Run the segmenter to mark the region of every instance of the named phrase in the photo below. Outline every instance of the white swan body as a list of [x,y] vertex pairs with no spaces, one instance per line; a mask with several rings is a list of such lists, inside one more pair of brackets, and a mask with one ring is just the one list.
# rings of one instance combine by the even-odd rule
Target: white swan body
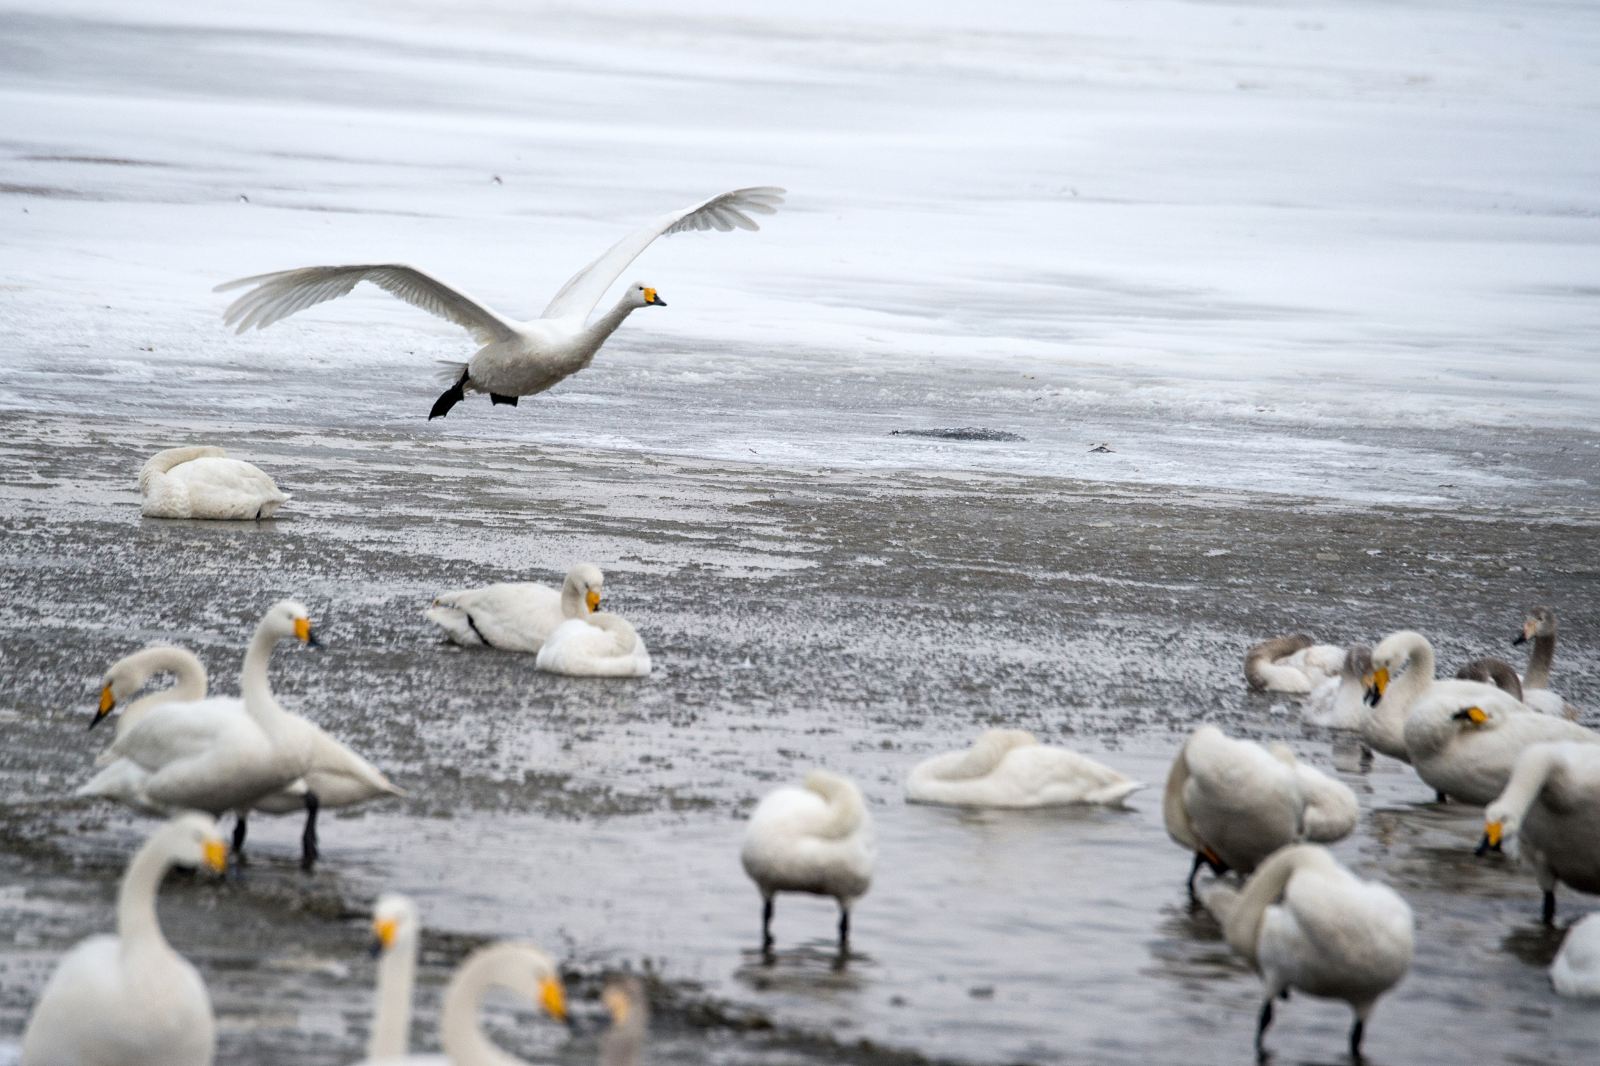
[[1248,873],[1270,854],[1288,844],[1307,838],[1327,842],[1340,839],[1353,829],[1360,809],[1350,788],[1302,763],[1282,744],[1269,750],[1253,742],[1228,738],[1216,726],[1206,725],[1193,732],[1171,766],[1163,799],[1163,818],[1170,837],[1197,857],[1189,885],[1203,858],[1213,866]]
[[213,447],[184,447],[160,451],[142,466],[139,477],[143,514],[148,517],[182,519],[253,520],[271,517],[290,496],[281,491],[271,477],[248,462],[227,458],[224,449]]
[[560,590],[539,583],[501,583],[479,588],[440,593],[424,616],[441,627],[449,641],[464,646],[487,646],[500,650],[534,653],[564,620],[586,618],[599,608],[605,580],[600,570],[591,564],[580,564],[570,569]]
[[1407,903],[1388,886],[1357,878],[1320,846],[1302,844],[1282,849],[1266,859],[1241,889],[1219,883],[1207,889],[1204,902],[1223,925],[1228,944],[1261,974],[1265,995],[1256,1036],[1258,1052],[1272,1017],[1274,998],[1292,989],[1317,997],[1344,1000],[1356,1014],[1350,1040],[1351,1053],[1359,1062],[1365,1023],[1378,998],[1400,981],[1410,969],[1414,944],[1414,918]]
[[[88,728],[92,730],[119,706],[123,706],[116,720],[115,737],[121,738],[153,708],[168,703],[192,702],[206,697],[208,681],[203,665],[196,656],[181,647],[157,644],[126,656],[111,665],[103,677],[98,708]],[[138,694],[151,679],[162,674],[172,674],[174,685],[125,702]],[[114,743],[96,758],[96,766],[105,766],[116,759]]]
[[1557,993],[1566,997],[1600,999],[1600,911],[1586,916],[1569,929],[1550,970],[1552,985]]
[[781,892],[799,892],[833,897],[840,906],[839,942],[841,954],[847,953],[850,908],[870,887],[876,855],[873,822],[858,788],[848,778],[816,769],[806,776],[803,787],[783,786],[764,796],[749,819],[741,851],[741,862],[749,877],[755,882],[763,898],[763,950],[770,951],[773,943],[770,929],[775,895]]
[[1317,684],[1305,703],[1303,714],[1307,721],[1324,728],[1357,731],[1367,716],[1364,677],[1371,669],[1371,648],[1364,645],[1354,645],[1345,649],[1343,663],[1337,676],[1327,678]]
[[539,669],[561,675],[599,677],[645,677],[651,672],[652,664],[647,648],[632,626],[620,616],[606,612],[596,612],[585,618],[569,618],[558,625],[545,640],[538,652],[535,665]]
[[388,893],[380,897],[375,906],[372,925],[375,949],[379,952],[379,958],[373,1026],[367,1052],[369,1060],[384,1061],[404,1056],[409,1051],[409,1036],[412,1014],[412,996],[420,937],[420,920],[414,903],[403,895]]
[[1024,808],[1077,804],[1120,805],[1130,794],[1146,786],[1069,749],[1041,745],[1031,734],[1021,730],[993,729],[986,731],[966,750],[937,755],[918,764],[907,778],[905,794],[909,802],[975,807]]
[[1504,789],[1485,810],[1485,843],[1498,848],[1503,841],[1514,846],[1533,871],[1544,894],[1544,921],[1554,922],[1556,884],[1563,883],[1581,892],[1600,895],[1600,743],[1535,743],[1520,751]]
[[1299,695],[1309,694],[1325,680],[1338,676],[1345,659],[1345,650],[1337,646],[1315,644],[1309,635],[1296,634],[1269,639],[1253,646],[1246,653],[1244,670],[1251,689]]
[[1600,735],[1562,718],[1534,713],[1493,685],[1463,681],[1435,682],[1424,697],[1416,702],[1408,715],[1404,735],[1414,768],[1423,781],[1440,793],[1464,803],[1482,806],[1494,800],[1506,787],[1516,761],[1528,746],[1543,742],[1570,741],[1585,744],[1600,744]]
[[1415,761],[1406,736],[1408,720],[1415,708],[1430,698],[1449,700],[1460,698],[1485,700],[1489,705],[1528,712],[1528,708],[1513,696],[1487,683],[1455,679],[1435,680],[1436,658],[1431,643],[1418,632],[1406,630],[1389,634],[1372,652],[1372,670],[1363,680],[1367,688],[1366,699],[1371,708],[1361,726],[1362,740],[1373,750],[1406,762]]
[[206,866],[219,873],[226,865],[226,849],[211,818],[189,812],[158,827],[130,861],[119,891],[116,935],[100,935],[83,940],[63,957],[39,997],[22,1037],[21,1066],[209,1066],[215,1052],[215,1022],[204,982],[191,964],[174,952],[161,933],[156,909],[156,890],[171,865]]
[[494,1047],[482,1027],[480,1016],[485,997],[492,988],[504,988],[539,1006],[558,1019],[566,1020],[566,998],[553,960],[539,949],[527,944],[503,942],[479,949],[467,957],[456,970],[445,990],[440,1018],[440,1040],[445,1054],[364,1059],[363,1066],[523,1066],[525,1061]]
[[597,351],[634,309],[666,303],[644,282],[630,286],[612,309],[590,324],[589,315],[621,272],[658,237],[693,230],[760,229],[749,213],[772,214],[783,201],[784,190],[772,186],[737,189],[663,215],[621,241],[573,277],[562,288],[537,320],[517,322],[416,268],[401,263],[311,267],[243,278],[217,286],[217,291],[253,286],[227,308],[224,322],[239,329],[263,328],[300,310],[349,293],[360,281],[369,281],[398,298],[464,327],[481,347],[468,363],[450,365],[451,387],[436,401],[429,418],[442,417],[470,391],[489,393],[495,403],[515,404],[518,397],[539,393],[588,366]]

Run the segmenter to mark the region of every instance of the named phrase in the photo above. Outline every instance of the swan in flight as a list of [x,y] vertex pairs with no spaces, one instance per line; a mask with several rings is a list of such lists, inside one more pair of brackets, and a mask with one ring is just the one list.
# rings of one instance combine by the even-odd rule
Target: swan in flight
[[649,1004],[642,981],[634,975],[620,974],[607,978],[602,993],[602,1001],[612,1021],[600,1041],[600,1066],[640,1066],[649,1024]]
[[848,958],[850,909],[870,888],[876,853],[872,819],[857,785],[842,776],[823,770],[811,770],[801,787],[785,786],[772,791],[761,800],[750,818],[741,851],[741,863],[763,897],[762,951],[770,956],[774,943],[771,931],[775,895],[780,892],[800,892],[833,897],[839,903],[839,961]]
[[537,669],[569,676],[610,677],[647,677],[653,668],[649,652],[631,624],[619,616],[608,612],[595,612],[584,618],[569,618],[556,627],[539,649],[535,663]]
[[906,781],[905,796],[909,802],[975,807],[1024,808],[1076,804],[1121,805],[1128,795],[1146,786],[1069,749],[1041,745],[1033,735],[1023,730],[991,729],[981,734],[969,749],[933,756],[914,767]]
[[1577,998],[1600,999],[1600,911],[1586,916],[1569,929],[1550,970],[1552,985],[1559,995]]
[[567,1022],[566,996],[553,960],[538,948],[517,942],[501,942],[476,950],[461,963],[445,988],[439,1026],[443,1055],[404,1056],[363,1060],[362,1066],[524,1066],[525,1060],[510,1055],[492,1044],[478,1019],[488,992],[501,988],[529,1001],[562,1022]]
[[252,285],[227,308],[223,320],[241,333],[253,327],[261,329],[308,307],[348,294],[361,280],[370,282],[402,300],[465,328],[480,347],[469,362],[449,364],[450,386],[433,405],[428,419],[445,416],[470,391],[488,393],[493,404],[516,405],[518,398],[539,393],[588,366],[598,350],[634,309],[666,305],[655,288],[640,281],[626,289],[616,305],[591,323],[587,320],[601,298],[628,265],[659,237],[687,231],[760,229],[750,214],[772,214],[783,201],[785,190],[774,187],[751,187],[730,191],[661,216],[617,243],[566,282],[538,319],[516,322],[419,269],[402,263],[309,267],[242,278],[215,287],[218,292]]
[[1273,1001],[1292,990],[1349,1003],[1355,1015],[1349,1045],[1352,1058],[1361,1062],[1364,1029],[1376,1001],[1404,977],[1413,961],[1414,919],[1408,904],[1388,886],[1358,878],[1321,846],[1302,844],[1281,849],[1266,859],[1240,890],[1221,883],[1207,887],[1204,903],[1222,925],[1229,945],[1261,975],[1265,993],[1258,1019],[1255,1050],[1262,1057],[1264,1036],[1273,1019]]
[[1587,745],[1600,744],[1600,735],[1566,719],[1535,713],[1494,686],[1472,682],[1454,681],[1434,684],[1435,691],[1417,702],[1407,717],[1404,734],[1414,770],[1436,793],[1474,806],[1486,806],[1505,790],[1518,758],[1532,744],[1566,741]]
[[599,609],[605,580],[599,568],[587,563],[571,567],[559,591],[543,584],[528,582],[495,584],[479,588],[443,592],[436,597],[424,616],[440,627],[451,642],[465,646],[485,646],[501,650],[537,653],[548,636],[566,619],[585,619]]
[[271,477],[250,463],[227,457],[223,448],[203,446],[167,449],[157,453],[142,466],[139,476],[143,516],[173,519],[252,520],[269,519],[290,496],[282,492]]
[[1520,633],[1513,641],[1513,645],[1521,645],[1531,640],[1533,644],[1527,668],[1522,679],[1523,701],[1542,713],[1562,715],[1572,720],[1579,718],[1579,709],[1548,688],[1556,641],[1557,623],[1554,609],[1547,606],[1535,606],[1529,610]]
[[1308,695],[1322,682],[1339,674],[1345,660],[1345,650],[1334,645],[1316,644],[1308,634],[1296,634],[1272,638],[1252,646],[1246,653],[1244,669],[1248,685],[1253,691],[1267,691],[1298,695]]
[[156,904],[157,889],[173,865],[224,871],[228,852],[213,819],[197,813],[184,813],[158,827],[129,862],[118,894],[116,935],[96,935],[81,942],[62,958],[43,990],[22,1036],[21,1066],[210,1066],[215,1050],[215,1022],[205,984],[194,966],[175,952],[161,933]]
[[420,936],[420,921],[415,904],[408,897],[394,893],[387,893],[379,897],[374,910],[372,925],[374,953],[379,957],[374,1018],[367,1051],[369,1060],[384,1061],[404,1056],[409,1050],[409,1034],[412,1016],[412,998]]
[[1556,884],[1563,883],[1582,892],[1600,895],[1600,746],[1587,743],[1532,743],[1517,758],[1505,788],[1485,810],[1485,833],[1478,853],[1511,844],[1532,869],[1543,892],[1542,921],[1547,925],[1554,924]]
[[1276,849],[1303,839],[1326,843],[1341,839],[1353,830],[1360,812],[1354,793],[1342,783],[1300,762],[1286,746],[1276,743],[1271,750],[1251,741],[1230,738],[1214,725],[1204,725],[1193,732],[1173,762],[1163,797],[1163,819],[1170,838],[1195,856],[1186,885],[1193,898],[1195,877],[1204,863],[1217,875],[1232,869],[1247,874]]

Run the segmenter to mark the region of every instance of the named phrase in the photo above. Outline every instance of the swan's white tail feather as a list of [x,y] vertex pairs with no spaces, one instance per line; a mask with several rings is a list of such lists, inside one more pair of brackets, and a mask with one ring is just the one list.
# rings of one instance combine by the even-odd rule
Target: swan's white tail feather
[[190,446],[162,450],[154,455],[142,466],[139,476],[139,484],[141,492],[145,492],[151,480],[157,475],[169,472],[173,467],[195,459],[211,457],[217,458],[226,457],[225,449],[212,446]]
[[461,378],[468,368],[468,363],[460,361],[438,360],[438,368],[436,372],[436,378],[440,383],[448,385],[455,385]]
[[1111,806],[1120,805],[1132,794],[1148,787],[1144,782],[1125,780],[1099,787],[1087,793],[1085,797],[1086,802]]

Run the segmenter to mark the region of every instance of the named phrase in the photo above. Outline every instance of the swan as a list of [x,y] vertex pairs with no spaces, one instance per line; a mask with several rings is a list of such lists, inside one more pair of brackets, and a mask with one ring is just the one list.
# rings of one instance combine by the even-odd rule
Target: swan
[[116,935],[96,935],[78,943],[60,961],[35,1006],[22,1037],[21,1066],[209,1066],[215,1051],[215,1022],[205,984],[193,965],[173,951],[161,932],[155,895],[167,871],[175,865],[224,871],[227,852],[213,819],[193,812],[178,815],[156,829],[129,862],[119,890]]
[[1570,997],[1600,999],[1600,912],[1589,914],[1570,928],[1550,969],[1552,984],[1558,994]]
[[501,583],[474,589],[445,592],[436,597],[424,616],[442,628],[449,641],[464,646],[486,646],[501,650],[537,653],[547,637],[566,619],[584,619],[599,609],[605,579],[597,566],[585,563],[571,567],[559,591],[539,583]]
[[1364,676],[1371,670],[1371,648],[1366,645],[1353,645],[1345,649],[1343,661],[1338,676],[1323,679],[1313,690],[1304,705],[1304,718],[1313,724],[1327,728],[1356,731],[1366,717]]
[[623,270],[658,237],[692,230],[760,229],[750,213],[772,214],[783,201],[785,190],[773,186],[737,189],[665,214],[622,240],[567,281],[538,319],[519,322],[504,316],[419,269],[402,263],[309,267],[242,278],[215,287],[218,292],[252,285],[227,308],[223,319],[240,333],[252,327],[261,329],[306,308],[349,293],[363,279],[413,305],[465,328],[480,348],[468,363],[448,363],[447,380],[452,383],[433,405],[428,419],[445,416],[469,391],[489,393],[493,404],[516,405],[518,398],[539,393],[588,366],[599,349],[635,308],[665,306],[656,289],[642,282],[630,286],[612,309],[588,325],[588,316]]
[[201,446],[168,449],[158,452],[142,466],[139,476],[143,516],[176,519],[255,520],[271,517],[291,496],[282,492],[271,477],[250,463],[228,458],[222,448]]
[[553,959],[531,944],[500,942],[476,950],[461,963],[445,989],[440,1018],[440,1040],[445,1054],[395,1057],[363,1060],[362,1066],[516,1066],[525,1062],[493,1046],[484,1031],[479,1018],[487,992],[498,987],[525,997],[560,1021],[567,1022],[566,997]]
[[1349,1003],[1355,1015],[1349,1043],[1351,1056],[1360,1062],[1365,1025],[1378,998],[1400,981],[1410,969],[1414,944],[1414,919],[1409,905],[1388,886],[1356,877],[1321,846],[1302,844],[1283,848],[1266,859],[1240,890],[1225,884],[1209,885],[1204,903],[1223,926],[1228,944],[1260,973],[1265,991],[1256,1033],[1257,1056],[1264,1056],[1263,1037],[1273,1018],[1273,1000],[1293,990]]
[[420,935],[420,922],[416,906],[408,897],[395,893],[387,893],[379,897],[374,910],[372,928],[374,939],[373,950],[379,957],[374,1018],[367,1051],[369,1060],[379,1061],[398,1058],[408,1052],[412,1010],[412,997]]
[[1252,646],[1246,653],[1244,668],[1246,678],[1251,690],[1301,695],[1309,694],[1322,682],[1339,674],[1345,660],[1345,650],[1333,645],[1317,644],[1305,633],[1272,638]]
[[[1583,744],[1600,744],[1600,735],[1561,718],[1534,713],[1495,687],[1472,682],[1457,681],[1434,684],[1433,691],[1416,703],[1407,718],[1404,734],[1413,766],[1420,777],[1440,794],[1474,806],[1486,806],[1505,790],[1518,756],[1531,745],[1544,742],[1571,741]],[[1470,687],[1476,691],[1467,694],[1446,686]]]
[[1502,660],[1491,657],[1481,657],[1465,664],[1456,671],[1455,678],[1459,680],[1468,680],[1492,685],[1518,700],[1527,703],[1520,679],[1514,668]]
[[1518,754],[1505,788],[1485,810],[1485,833],[1479,852],[1511,843],[1532,868],[1543,891],[1542,921],[1549,926],[1555,921],[1555,888],[1558,882],[1582,892],[1600,895],[1600,747],[1593,743],[1533,743]]
[[620,974],[607,979],[601,997],[611,1019],[611,1025],[600,1039],[600,1066],[638,1066],[641,1060],[649,1023],[649,1004],[642,981],[633,975]]
[[1040,745],[1033,735],[1023,730],[991,729],[982,733],[969,749],[933,756],[914,767],[906,781],[905,796],[909,802],[977,807],[1022,808],[1075,804],[1119,805],[1132,793],[1146,786],[1069,749]]
[[1548,688],[1557,634],[1557,623],[1554,609],[1547,606],[1535,606],[1529,610],[1520,633],[1513,641],[1513,645],[1520,645],[1532,640],[1533,646],[1526,671],[1522,679],[1523,698],[1531,707],[1544,713],[1562,715],[1575,721],[1579,716],[1579,709]]
[[1167,779],[1163,802],[1163,819],[1170,838],[1195,855],[1187,884],[1193,898],[1195,878],[1203,862],[1219,874],[1233,869],[1248,875],[1269,853],[1304,838],[1326,843],[1345,837],[1355,826],[1360,808],[1350,788],[1299,761],[1287,747],[1278,743],[1269,750],[1254,742],[1229,738],[1213,724],[1196,728],[1175,759]]
[[780,892],[800,892],[834,897],[839,905],[839,956],[842,961],[848,954],[850,909],[869,890],[876,855],[873,822],[858,787],[846,778],[824,770],[813,770],[804,778],[803,787],[783,786],[767,794],[750,817],[740,854],[743,867],[763,897],[762,951],[770,955],[774,943],[771,931],[775,895]]
[[[152,709],[166,703],[191,702],[205,698],[209,681],[203,665],[193,653],[174,645],[154,645],[121,658],[108,667],[103,677],[98,707],[88,727],[91,731],[108,717],[114,709],[126,703],[118,715],[115,736],[122,737]],[[168,673],[175,679],[173,685],[127,702],[156,677]],[[114,757],[108,748],[96,765],[104,765]]]
[[1370,748],[1401,761],[1412,762],[1414,757],[1407,744],[1406,733],[1407,721],[1414,707],[1427,697],[1489,701],[1489,705],[1528,710],[1517,699],[1486,683],[1466,680],[1435,680],[1436,657],[1431,642],[1415,631],[1403,630],[1387,635],[1372,652],[1372,672],[1364,677],[1366,700],[1371,708],[1361,727],[1362,740]]
[[646,677],[651,672],[652,664],[647,648],[631,624],[619,616],[608,612],[595,612],[584,618],[570,618],[560,623],[540,647],[535,662],[537,668],[548,672],[572,676],[617,677]]

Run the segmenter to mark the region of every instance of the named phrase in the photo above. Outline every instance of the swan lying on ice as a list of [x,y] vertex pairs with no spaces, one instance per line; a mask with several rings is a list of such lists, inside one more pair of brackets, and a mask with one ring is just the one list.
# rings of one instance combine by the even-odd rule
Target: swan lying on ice
[[120,1066],[210,1066],[215,1050],[215,1022],[205,984],[193,965],[173,951],[161,932],[156,905],[157,888],[171,866],[204,867],[219,873],[225,869],[227,852],[213,819],[197,813],[183,813],[157,828],[129,862],[119,890],[116,935],[98,935],[82,941],[61,959],[35,1006],[22,1037],[21,1066],[71,1066],[114,1063]]
[[771,792],[759,803],[749,820],[740,856],[743,867],[763,897],[762,952],[770,954],[774,943],[771,931],[775,896],[780,892],[800,892],[833,897],[840,904],[839,955],[842,961],[848,954],[850,909],[869,890],[875,861],[874,825],[858,788],[847,778],[822,770],[814,770],[805,777],[803,787],[783,786]]
[[591,564],[580,564],[570,569],[560,590],[538,583],[501,583],[479,588],[440,593],[424,616],[441,627],[450,641],[463,646],[485,646],[501,650],[537,653],[551,633],[565,620],[586,618],[599,609],[604,585],[603,573]]
[[992,729],[983,733],[969,749],[935,756],[917,765],[907,778],[905,796],[909,802],[975,807],[1024,808],[1076,804],[1121,805],[1128,795],[1146,786],[1071,750],[1039,744],[1033,735],[1022,730]]
[[1293,990],[1349,1003],[1355,1015],[1349,1045],[1352,1057],[1360,1062],[1365,1025],[1377,1000],[1405,976],[1413,958],[1414,920],[1408,904],[1388,886],[1358,878],[1321,847],[1304,844],[1283,848],[1266,859],[1240,890],[1222,883],[1208,886],[1203,902],[1223,926],[1228,944],[1261,974],[1265,992],[1256,1033],[1256,1053],[1264,1055],[1264,1034],[1273,1020],[1273,1000]]
[[1577,998],[1600,999],[1600,911],[1586,916],[1569,929],[1550,970],[1552,984],[1557,994]]
[[539,648],[535,664],[538,669],[562,675],[596,677],[646,677],[651,672],[652,664],[648,651],[632,625],[620,616],[606,612],[595,612],[584,618],[569,618],[558,625]]
[[178,519],[257,520],[271,517],[290,496],[280,491],[272,478],[248,462],[227,458],[224,450],[217,447],[182,447],[160,451],[142,466],[139,477],[143,514],[148,517]]
[[1503,791],[1486,808],[1484,838],[1478,852],[1512,846],[1532,869],[1543,892],[1542,921],[1547,925],[1554,924],[1556,884],[1563,883],[1581,892],[1600,895],[1600,744],[1562,742],[1531,744],[1519,754]]
[[1245,675],[1251,690],[1301,695],[1309,694],[1321,683],[1338,675],[1345,658],[1345,650],[1333,645],[1317,644],[1304,633],[1272,638],[1252,646],[1246,653],[1244,664]]
[[465,328],[480,348],[469,362],[448,364],[449,387],[434,404],[428,419],[445,416],[470,391],[490,394],[493,404],[516,405],[518,398],[542,392],[589,365],[597,351],[634,309],[666,305],[654,288],[640,281],[628,287],[617,304],[591,324],[587,320],[600,299],[631,262],[660,236],[695,230],[760,229],[750,214],[772,214],[783,201],[784,190],[773,186],[736,189],[664,215],[620,241],[565,283],[538,320],[514,321],[415,267],[396,263],[309,267],[243,278],[216,286],[216,292],[251,285],[225,312],[225,322],[239,331],[263,328],[306,308],[349,293],[362,281],[368,281],[404,301]]

